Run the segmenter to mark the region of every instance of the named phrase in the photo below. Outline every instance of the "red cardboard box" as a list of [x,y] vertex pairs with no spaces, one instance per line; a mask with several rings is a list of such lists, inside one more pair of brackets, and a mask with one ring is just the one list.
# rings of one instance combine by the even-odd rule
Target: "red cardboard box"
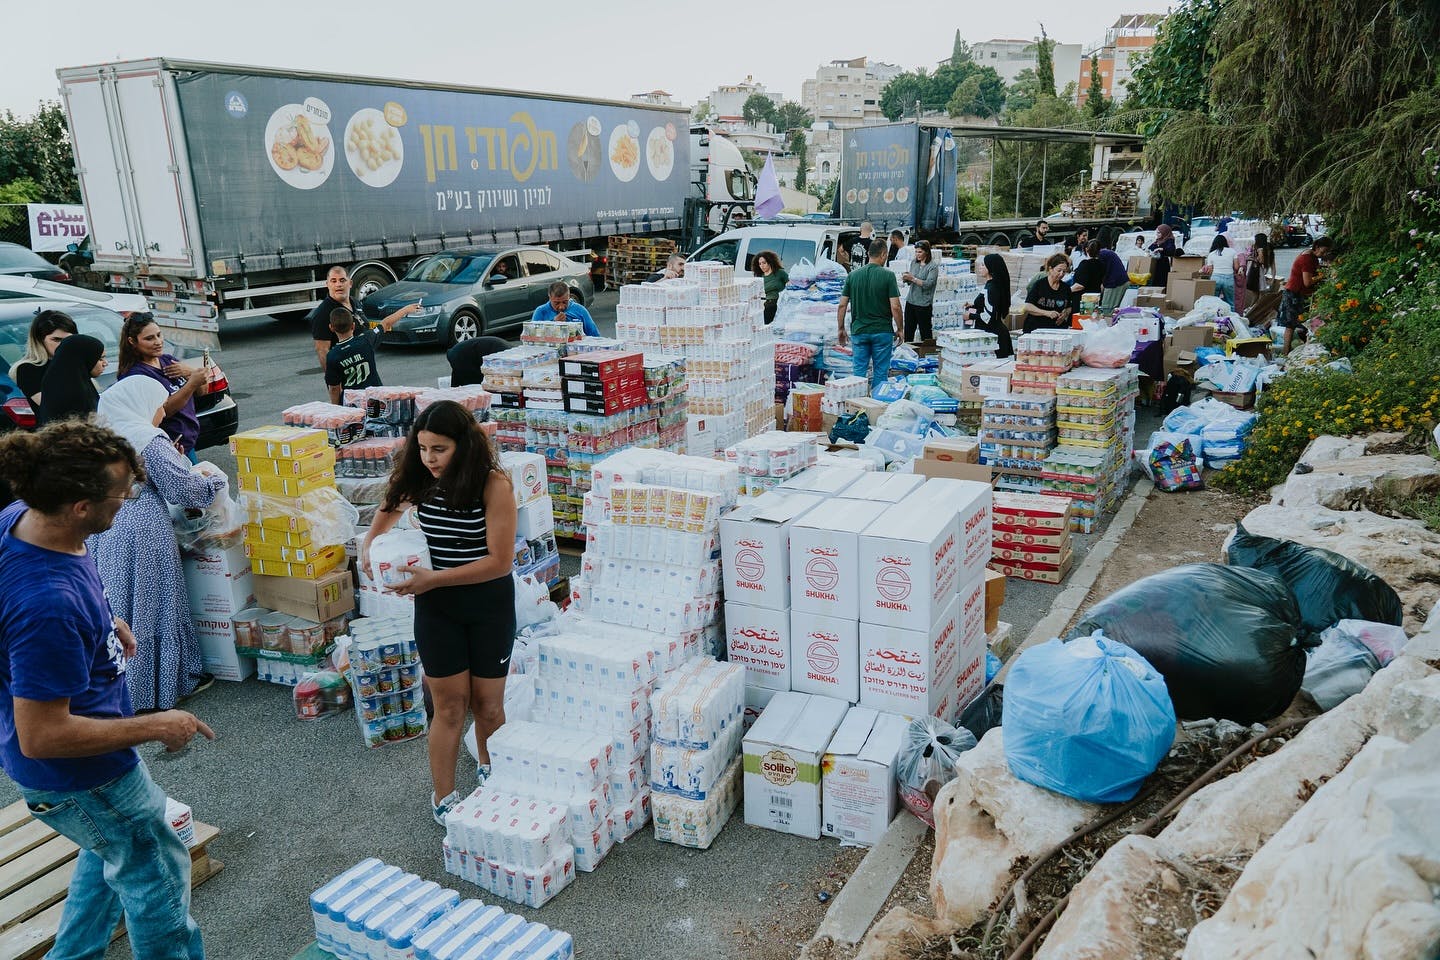
[[1055,531],[1067,531],[1072,507],[1069,500],[1041,495],[998,492],[994,495],[993,514],[996,525],[1012,529],[1025,529]]
[[614,394],[632,394],[637,391],[645,391],[644,375],[631,373],[596,379],[573,377],[563,377],[562,382],[562,391],[565,396],[577,396],[599,398]]
[[561,360],[561,376],[566,377],[579,377],[589,379],[606,379],[629,373],[639,373],[643,383],[644,355],[639,351],[597,351],[569,356]]
[[1012,578],[1054,584],[1060,583],[1068,574],[1071,563],[1071,554],[1067,553],[1059,568],[1046,565],[1033,564],[1020,561],[995,560],[990,563],[990,568]]
[[607,415],[611,415],[645,405],[648,401],[648,397],[643,387],[637,391],[609,394],[603,397],[565,396],[565,408],[568,412]]

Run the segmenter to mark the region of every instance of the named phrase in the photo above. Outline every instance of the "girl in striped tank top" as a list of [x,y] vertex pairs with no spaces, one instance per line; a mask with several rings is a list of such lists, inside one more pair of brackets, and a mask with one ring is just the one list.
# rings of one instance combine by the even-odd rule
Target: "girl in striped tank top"
[[361,564],[370,573],[369,550],[372,539],[393,528],[410,506],[425,537],[434,569],[406,568],[411,576],[394,591],[415,596],[415,638],[435,709],[428,740],[433,815],[439,823],[459,799],[455,774],[466,713],[474,714],[479,758],[478,775],[482,782],[489,772],[488,736],[504,723],[504,690],[516,630],[512,571],[517,512],[512,485],[494,450],[469,411],[449,400],[427,407],[416,419],[390,478],[388,491],[362,547]]

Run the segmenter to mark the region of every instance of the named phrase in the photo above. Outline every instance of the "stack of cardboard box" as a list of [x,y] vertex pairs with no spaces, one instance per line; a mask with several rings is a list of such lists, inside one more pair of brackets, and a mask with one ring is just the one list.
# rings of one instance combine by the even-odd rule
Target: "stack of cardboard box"
[[991,483],[991,467],[980,462],[980,444],[976,439],[964,437],[949,438],[931,438],[925,442],[921,456],[912,462],[913,473],[926,477],[966,480]]
[[1060,583],[1068,573],[1072,560],[1070,524],[1072,509],[1069,500],[1050,496],[997,492],[994,497],[993,514],[993,558],[988,566],[1007,577],[1049,583]]
[[575,413],[611,415],[643,405],[648,402],[645,381],[644,357],[640,351],[600,351],[566,356],[560,363],[562,389],[566,411]]
[[1166,298],[1170,309],[1185,313],[1193,308],[1197,299],[1202,296],[1213,296],[1215,292],[1215,284],[1213,280],[1200,274],[1205,264],[1205,258],[1198,256],[1178,256],[1172,260],[1166,287]]
[[1041,487],[1043,462],[1056,445],[1056,397],[1036,394],[1006,393],[985,398],[982,408],[980,451],[995,477],[997,489],[1016,491],[1038,491]]

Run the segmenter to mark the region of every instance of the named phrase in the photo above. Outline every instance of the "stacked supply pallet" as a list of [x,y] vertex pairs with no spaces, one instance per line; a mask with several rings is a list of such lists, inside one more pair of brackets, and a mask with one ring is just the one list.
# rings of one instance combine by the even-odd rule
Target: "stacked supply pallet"
[[1055,397],[1009,393],[984,397],[980,435],[982,460],[991,467],[997,489],[1014,492],[1041,492],[1043,476],[1043,464],[1056,444]]
[[350,623],[349,678],[363,742],[372,748],[423,736],[428,728],[418,654],[412,622],[409,618],[360,618]]
[[718,450],[769,428],[773,414],[774,380],[774,334],[763,324],[763,282],[757,277],[738,277],[733,269],[722,264],[700,262],[687,266],[687,279],[621,287],[615,334],[635,349],[684,357],[687,386],[687,414],[694,433],[696,418],[705,418],[705,429],[715,436],[706,446]]
[[608,238],[607,247],[607,287],[613,289],[629,284],[641,283],[651,275],[663,269],[670,255],[678,252],[678,244],[672,240],[661,238],[641,236],[616,236]]
[[990,569],[1012,578],[1051,583],[1060,583],[1068,573],[1072,562],[1071,523],[1073,512],[1069,503],[1063,499],[1031,494],[1020,494],[997,491],[994,496],[993,513],[993,548]]
[[981,330],[969,329],[965,330],[946,330],[936,333],[935,340],[940,352],[940,368],[938,374],[938,382],[942,389],[958,400],[964,399],[964,368],[977,361],[994,359],[999,349],[998,336]]
[[1073,503],[1072,527],[1079,532],[1094,532],[1104,514],[1114,509],[1133,440],[1135,398],[1138,393],[1138,378],[1134,367],[1110,369],[1082,368],[1063,374],[1057,381],[1059,445],[1045,462],[1043,492],[1069,498]]
[[1045,330],[1024,334],[1015,341],[1015,371],[1011,381],[1011,392],[1054,396],[1059,377],[1080,365],[1082,340],[1077,331]]
[[638,351],[604,351],[591,353],[572,354],[560,361],[561,387],[566,412],[610,416],[644,405],[648,402],[643,354]]
[[[254,573],[256,598],[261,607],[278,610],[267,618],[256,617],[263,639],[259,647],[245,647],[237,633],[237,650],[257,658],[260,678],[293,685],[306,668],[315,669],[326,659],[337,631],[326,627],[326,598],[349,599],[339,614],[353,608],[353,586],[348,571],[337,570],[346,559],[345,541],[353,534],[353,509],[337,491],[335,476],[336,453],[325,430],[271,426],[235,434],[229,444],[235,456],[243,507],[248,516],[242,545]],[[294,596],[315,601],[302,604],[292,616],[273,598]]]
[[650,699],[652,736],[649,767],[650,805],[657,840],[703,849],[708,848],[728,820],[738,801],[741,782],[740,752],[745,701],[744,669],[705,658],[687,665],[657,687]]
[[1080,219],[1122,218],[1136,216],[1138,197],[1138,184],[1134,180],[1097,180],[1089,187],[1073,195],[1065,205],[1069,208],[1068,216]]
[[[533,371],[531,382],[543,382],[543,378],[552,372],[558,380],[559,349],[553,346],[524,345],[486,356],[482,364],[482,382],[486,390],[494,396],[494,407],[505,409],[523,409],[527,373]],[[502,426],[500,434],[502,443],[507,443],[512,434]]]

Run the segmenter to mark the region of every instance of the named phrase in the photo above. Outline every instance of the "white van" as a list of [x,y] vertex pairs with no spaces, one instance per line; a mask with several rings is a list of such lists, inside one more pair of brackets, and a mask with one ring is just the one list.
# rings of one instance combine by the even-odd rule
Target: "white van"
[[804,259],[814,263],[821,256],[834,260],[836,249],[850,249],[860,234],[856,224],[794,222],[754,225],[727,231],[704,244],[688,257],[689,261],[717,261],[732,265],[747,273],[752,272],[755,253],[770,249],[779,257],[783,266],[787,269]]

